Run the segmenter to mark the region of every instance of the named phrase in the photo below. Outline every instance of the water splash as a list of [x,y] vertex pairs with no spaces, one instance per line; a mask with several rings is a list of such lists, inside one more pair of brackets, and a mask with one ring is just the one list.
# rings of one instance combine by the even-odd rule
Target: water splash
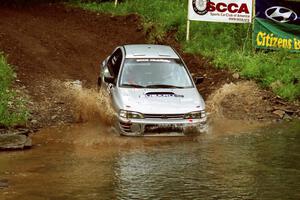
[[71,104],[74,117],[77,122],[96,122],[98,121],[106,125],[112,125],[114,116],[114,111],[110,105],[109,96],[104,92],[102,90],[98,91],[93,88],[83,88],[81,81],[77,80],[75,81],[67,81],[63,82],[59,81],[55,81],[55,84],[59,86],[60,95],[67,99],[70,104]]
[[225,84],[209,96],[206,102],[207,108],[209,115],[209,122],[210,132],[223,134],[247,132],[253,130],[266,124],[266,122],[262,123],[257,120],[255,112],[259,110],[258,114],[259,113],[264,113],[264,109],[266,108],[266,102],[263,102],[260,92],[257,85],[251,81],[244,81],[242,82]]
[[[242,82],[225,84],[220,88],[210,95],[206,103],[208,112],[215,117],[226,118],[232,119],[232,115],[231,117],[230,114],[238,116],[236,119],[245,119],[246,116],[253,117],[253,111],[257,111],[258,109],[265,109],[267,103],[262,100],[262,95],[257,86],[253,81],[244,81]],[[227,110],[228,111],[234,111],[234,113],[228,114]]]
[[[263,124],[253,120],[248,120],[246,116],[251,116],[252,113],[246,113],[242,108],[252,104],[248,102],[253,102],[257,103],[262,102],[258,93],[256,95],[257,87],[253,82],[246,81],[235,84],[234,83],[226,84],[211,95],[209,97],[206,103],[207,105],[207,110],[209,114],[209,124],[207,132],[216,134],[220,133],[221,135],[225,134],[246,132],[262,126]],[[64,97],[71,105],[73,115],[77,122],[95,122],[103,124],[110,127],[113,123],[115,116],[114,112],[110,105],[110,100],[108,94],[100,90],[100,92],[95,89],[83,88],[81,81],[67,81],[63,82],[59,81],[55,81],[54,84],[58,86],[60,95]],[[227,111],[229,110],[233,111],[233,115]],[[239,105],[236,105],[238,101]]]

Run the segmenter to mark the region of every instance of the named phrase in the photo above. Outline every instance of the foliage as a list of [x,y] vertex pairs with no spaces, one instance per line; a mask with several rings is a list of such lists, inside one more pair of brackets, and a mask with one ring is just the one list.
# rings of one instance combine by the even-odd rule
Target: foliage
[[24,99],[20,98],[12,88],[11,90],[11,85],[15,75],[11,67],[7,62],[5,56],[4,57],[2,53],[0,53],[0,126],[12,126],[20,124],[24,124],[27,120],[28,116],[28,112],[25,106],[25,102]]
[[150,1],[142,0],[127,0],[120,4],[115,8],[112,2],[98,3],[94,2],[88,3],[82,3],[79,1],[73,1],[73,5],[86,9],[99,12],[108,12],[117,15],[122,15],[130,13],[136,13],[142,16],[145,30],[152,29],[156,31],[150,36],[150,40],[161,39],[167,31],[177,29],[177,40],[181,42],[186,52],[200,54],[210,59],[217,68],[229,68],[230,70],[239,72],[244,77],[254,79],[265,87],[269,87],[276,93],[282,97],[291,100],[300,99],[300,55],[283,51],[257,52],[253,52],[251,45],[251,25],[245,24],[232,24],[220,23],[198,22],[191,22],[191,37],[189,42],[185,41],[187,13],[187,0],[154,0]]

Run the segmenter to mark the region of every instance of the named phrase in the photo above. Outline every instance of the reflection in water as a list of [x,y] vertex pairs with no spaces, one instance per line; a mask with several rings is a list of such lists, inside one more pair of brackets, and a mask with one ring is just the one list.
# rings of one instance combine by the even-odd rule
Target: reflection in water
[[0,188],[0,199],[141,199],[296,199],[300,199],[300,122],[293,122],[242,134],[215,134],[215,132],[195,138],[127,138],[114,135],[106,128],[96,125],[90,124],[45,130],[33,137],[36,146],[31,150],[23,152],[0,153],[0,180],[7,180],[8,188]]

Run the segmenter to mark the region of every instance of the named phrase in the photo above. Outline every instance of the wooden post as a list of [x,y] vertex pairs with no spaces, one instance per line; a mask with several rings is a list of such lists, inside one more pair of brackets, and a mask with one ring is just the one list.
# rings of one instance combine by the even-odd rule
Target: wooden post
[[190,20],[187,20],[187,24],[186,37],[186,41],[189,41],[190,29]]
[[[249,38],[249,33],[251,30],[251,36],[253,39],[254,29],[254,23],[256,15],[255,12],[256,12],[255,7],[255,0],[253,0],[252,3],[252,11],[251,22],[248,27],[247,32],[247,33],[243,46],[242,51],[244,54],[246,46],[246,45]],[[252,40],[251,48],[253,49],[253,42]]]
[[[251,36],[253,40],[254,33],[254,29],[256,17],[256,2],[255,0],[251,1],[253,2],[253,6],[252,13],[253,11],[252,16],[252,27],[251,31],[252,29],[252,33]],[[254,42],[252,39],[252,42],[251,47],[253,52],[255,52],[255,49],[253,43]]]

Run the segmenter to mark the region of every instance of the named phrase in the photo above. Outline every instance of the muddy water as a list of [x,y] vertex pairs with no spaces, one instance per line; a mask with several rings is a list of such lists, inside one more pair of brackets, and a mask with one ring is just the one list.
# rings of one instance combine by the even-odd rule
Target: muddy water
[[300,199],[300,122],[294,122],[262,128],[258,130],[240,131],[229,129],[221,131],[213,130],[208,134],[204,134],[193,138],[131,138],[115,136],[109,129],[97,124],[83,124],[44,130],[33,136],[34,148],[23,152],[8,152],[0,154],[0,199],[28,199],[32,200],[45,199],[150,199],[288,199]]

